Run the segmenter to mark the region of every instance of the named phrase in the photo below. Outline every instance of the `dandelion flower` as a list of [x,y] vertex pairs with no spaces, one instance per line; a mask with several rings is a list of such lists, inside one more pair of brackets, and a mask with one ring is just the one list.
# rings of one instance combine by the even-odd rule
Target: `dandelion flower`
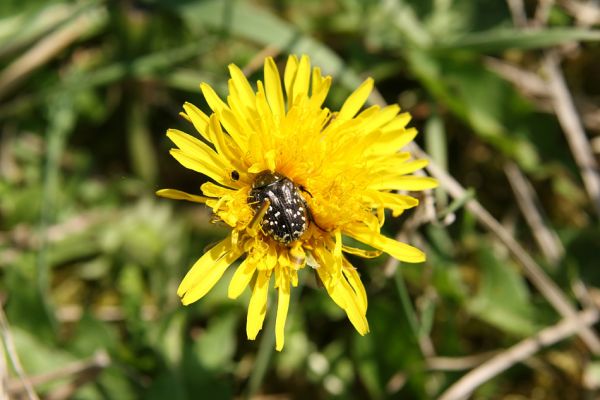
[[[158,196],[201,203],[211,208],[216,218],[231,227],[231,234],[208,251],[193,265],[181,283],[177,292],[185,306],[199,300],[215,285],[232,264],[243,258],[229,282],[228,296],[234,300],[250,285],[252,291],[248,309],[246,331],[249,339],[254,340],[262,328],[266,313],[269,285],[272,280],[277,293],[276,349],[280,351],[284,345],[284,329],[292,288],[298,286],[298,271],[307,267],[314,269],[331,299],[345,311],[351,323],[362,336],[369,331],[366,315],[367,299],[365,289],[356,270],[345,257],[344,253],[370,258],[384,252],[401,261],[413,263],[424,262],[425,254],[418,249],[380,234],[386,208],[395,216],[419,204],[417,199],[394,191],[417,191],[436,187],[436,181],[429,177],[409,175],[427,165],[425,160],[413,160],[409,153],[400,151],[417,133],[414,128],[406,128],[411,115],[401,112],[397,104],[385,107],[374,106],[361,110],[373,87],[373,79],[367,79],[349,96],[339,111],[334,112],[323,106],[331,84],[331,76],[322,76],[319,67],[311,68],[309,57],[289,56],[282,81],[274,60],[267,57],[264,64],[264,82],[258,81],[254,89],[237,66],[230,65],[229,94],[225,102],[204,82],[200,88],[212,112],[209,116],[192,104],[184,103],[182,116],[193,125],[200,138],[174,129],[168,130],[167,135],[177,147],[170,152],[183,166],[205,175],[213,180],[201,186],[202,196],[171,189],[158,190]],[[365,250],[344,245],[343,237],[352,238],[377,250]]]

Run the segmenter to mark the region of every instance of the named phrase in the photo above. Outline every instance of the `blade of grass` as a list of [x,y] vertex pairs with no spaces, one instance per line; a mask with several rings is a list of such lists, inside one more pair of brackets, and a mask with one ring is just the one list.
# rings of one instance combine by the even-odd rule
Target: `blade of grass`
[[252,399],[260,388],[267,372],[275,346],[275,325],[277,308],[272,306],[269,311],[268,314],[267,326],[262,334],[262,338],[259,347],[254,367],[250,376],[245,399]]
[[0,19],[0,57],[3,57],[20,49],[49,32],[53,31],[60,25],[73,18],[97,4],[99,1],[92,1],[79,4],[55,3],[43,6],[33,11],[29,11],[16,15]]
[[446,216],[451,214],[455,212],[464,206],[468,202],[475,197],[475,190],[472,188],[468,188],[465,192],[463,196],[454,199],[449,206],[438,213],[438,219],[443,220]]
[[[0,105],[0,118],[4,118],[14,114],[26,112],[27,110],[47,101],[55,93],[65,91],[75,92],[98,86],[105,86],[128,77],[135,78],[144,78],[157,75],[159,72],[197,56],[201,56],[206,49],[206,41],[200,44],[196,42],[184,45],[178,48],[152,53],[138,58],[133,61],[119,61],[91,71],[79,72],[68,77],[53,85],[47,87],[30,96],[21,97],[12,102]],[[171,84],[171,76],[162,75],[155,78]],[[187,78],[186,83],[193,84],[193,90],[197,92],[199,81],[192,82],[192,78]]]
[[554,109],[564,132],[573,157],[578,165],[584,185],[592,204],[598,216],[600,217],[600,174],[598,173],[599,167],[578,114],[570,92],[559,64],[559,59],[557,55],[553,53],[548,53],[544,59],[543,65],[545,70],[548,75],[548,81]]
[[78,40],[95,32],[108,22],[108,14],[104,8],[98,7],[87,10],[75,18],[47,36],[40,40],[32,47],[11,63],[4,69],[0,73],[0,98],[4,97],[16,88],[20,82],[27,78],[31,73],[44,65],[59,54],[63,50]]
[[[426,150],[437,163],[443,168],[447,170],[448,169],[446,132],[442,118],[434,111],[432,115],[428,120],[425,126],[425,146]],[[444,190],[440,188],[436,188],[435,190],[436,205],[441,208],[446,206],[448,202],[447,195]]]
[[[22,366],[10,328],[4,312],[4,308],[0,307],[0,335],[2,339],[3,349],[6,349],[6,358],[10,361],[12,369],[16,372],[19,380],[22,385],[29,400],[40,400]],[[6,381],[4,381],[7,375],[2,376],[3,380],[0,391],[0,395],[5,395],[6,385]],[[2,359],[4,362],[4,354],[2,354]],[[1,398],[9,398],[4,396]]]
[[40,242],[37,259],[37,288],[43,300],[47,318],[54,325],[55,319],[49,302],[50,283],[48,257],[48,227],[52,222],[55,216],[56,204],[60,178],[60,162],[65,146],[66,138],[73,128],[75,121],[75,115],[70,97],[64,93],[56,94],[55,100],[49,103],[48,111],[50,124],[46,134],[47,152],[44,171],[39,228],[40,236]]
[[509,49],[533,49],[551,47],[569,42],[579,41],[582,42],[596,42],[600,41],[600,30],[594,30],[578,28],[548,28],[536,30],[506,29],[491,30],[479,33],[475,33],[467,34],[451,39],[444,43],[438,43],[432,46],[430,50],[442,52],[461,50],[466,50],[479,52],[502,51]]
[[396,268],[396,272],[394,276],[395,280],[396,287],[400,300],[404,313],[411,329],[413,334],[418,341],[420,337],[421,328],[420,328],[416,313],[410,298],[402,272],[402,268],[400,264]]

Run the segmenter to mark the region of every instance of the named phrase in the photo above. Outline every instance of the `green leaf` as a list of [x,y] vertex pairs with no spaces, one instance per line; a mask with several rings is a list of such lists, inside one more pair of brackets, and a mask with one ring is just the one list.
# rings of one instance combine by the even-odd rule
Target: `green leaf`
[[19,358],[25,371],[29,374],[35,374],[57,370],[69,363],[75,361],[75,357],[53,345],[42,342],[35,331],[26,331],[12,325],[11,332],[15,346],[18,352]]
[[163,325],[159,334],[155,341],[154,345],[161,351],[167,362],[170,367],[174,367],[180,365],[183,357],[184,345],[184,331],[186,324],[185,314],[181,312],[172,314],[169,318],[165,318]]
[[210,370],[217,370],[226,368],[232,360],[236,347],[236,329],[240,315],[236,312],[222,313],[216,318],[212,318],[208,327],[201,334],[195,342],[193,346],[195,355],[203,366]]
[[475,297],[468,302],[467,306],[470,311],[481,319],[509,333],[525,336],[533,334],[537,329],[535,310],[530,302],[528,289],[524,279],[515,268],[508,263],[502,262],[494,255],[492,250],[483,245],[479,251],[479,263],[481,270],[481,279],[478,292]]

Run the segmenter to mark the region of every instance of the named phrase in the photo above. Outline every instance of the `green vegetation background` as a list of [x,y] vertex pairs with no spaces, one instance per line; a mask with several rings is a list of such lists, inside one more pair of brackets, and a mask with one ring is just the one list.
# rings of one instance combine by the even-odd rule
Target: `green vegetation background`
[[[599,155],[600,31],[582,25],[579,1],[523,2],[525,14],[536,28],[518,27],[518,1],[428,0],[148,1],[1,1],[0,6],[0,296],[6,317],[2,323],[5,369],[12,397],[24,396],[18,375],[29,376],[38,394],[49,398],[102,399],[275,398],[434,399],[467,371],[490,352],[500,351],[561,319],[545,298],[533,287],[495,235],[483,229],[463,206],[467,198],[452,200],[442,188],[435,193],[437,217],[432,220],[418,211],[388,221],[384,229],[390,237],[405,231],[405,240],[427,251],[428,261],[422,265],[402,265],[396,270],[385,256],[367,262],[353,257],[368,291],[371,334],[360,337],[306,269],[290,310],[284,352],[274,353],[270,317],[256,342],[247,341],[244,328],[248,293],[237,302],[226,299],[227,275],[204,300],[183,308],[175,293],[181,277],[207,246],[225,236],[226,228],[211,223],[206,207],[155,198],[154,190],[167,187],[196,192],[204,178],[181,167],[168,154],[167,127],[193,131],[177,114],[185,100],[207,109],[197,85],[204,80],[226,96],[227,64],[243,66],[251,80],[262,79],[261,63],[265,54],[273,54],[281,65],[289,53],[306,53],[335,80],[327,105],[335,110],[364,77],[373,76],[382,98],[410,112],[421,133],[417,141],[515,236],[573,302],[582,301],[581,290],[594,300],[600,280],[600,232],[598,220],[544,85],[539,93],[510,81],[497,65],[515,66],[535,83],[546,82],[541,60],[551,51],[561,54],[564,75]],[[600,362],[574,336],[513,367],[478,388],[473,398],[591,398],[598,394]],[[557,257],[549,259],[525,222],[505,173],[510,166],[518,168],[532,185],[548,231],[555,234]],[[544,4],[549,5],[547,16],[535,15]],[[15,354],[21,361],[23,373],[14,367]],[[440,357],[450,357],[448,365],[440,364]]]

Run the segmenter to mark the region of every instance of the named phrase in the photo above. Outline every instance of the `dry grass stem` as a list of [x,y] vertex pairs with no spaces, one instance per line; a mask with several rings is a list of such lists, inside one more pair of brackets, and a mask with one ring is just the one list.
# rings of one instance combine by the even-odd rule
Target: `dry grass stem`
[[[529,254],[499,222],[476,200],[472,199],[466,203],[466,208],[473,213],[479,222],[493,233],[509,250],[517,261],[521,264],[526,275],[539,291],[564,318],[576,316],[576,310],[562,291],[545,273]],[[463,198],[466,194],[466,190],[448,173],[433,162],[423,150],[413,143],[409,150],[419,158],[428,158],[430,162],[427,168],[431,175],[438,179],[441,186],[445,188],[453,198]],[[578,332],[590,350],[595,354],[600,354],[600,341],[594,332],[588,328]]]
[[29,400],[39,400],[39,398],[34,390],[32,385],[23,368],[19,358],[6,316],[2,307],[0,307],[0,332],[6,353],[7,359],[9,360],[26,395]]
[[534,17],[530,24],[536,27],[540,27],[545,26],[547,21],[550,14],[551,9],[554,5],[554,0],[538,0],[538,6],[535,11]]
[[[89,382],[91,378],[95,377],[103,369],[109,366],[111,361],[107,352],[103,350],[99,350],[93,356],[88,359],[74,362],[61,368],[45,373],[29,377],[29,381],[31,385],[36,386],[45,384],[63,379],[79,380]],[[25,389],[21,381],[14,380],[8,383],[8,391],[12,397],[19,396]],[[66,386],[72,386],[71,382]],[[81,378],[88,377],[85,379]]]
[[[493,57],[485,57],[484,62],[488,68],[515,86],[521,94],[531,100],[538,109],[544,112],[555,114],[552,102],[552,97],[547,82],[536,73],[524,69],[512,64]],[[582,95],[574,97],[577,109],[581,111],[582,123],[587,129],[595,131],[600,131],[600,109],[594,101]]]
[[523,361],[542,349],[567,338],[580,330],[582,326],[588,327],[599,321],[600,313],[596,307],[579,313],[573,317],[566,318],[555,325],[544,329],[534,336],[525,339],[513,346],[498,354],[469,372],[456,382],[439,397],[439,400],[459,400],[467,397],[479,386],[516,364]]
[[537,243],[540,249],[549,263],[556,265],[563,257],[565,250],[557,235],[546,223],[535,191],[531,185],[515,163],[507,162],[504,169],[522,214],[530,228]]
[[259,69],[263,68],[264,59],[267,57],[271,57],[276,58],[282,50],[272,46],[267,46],[260,51],[255,54],[252,58],[242,69],[245,76],[250,76],[254,73]]
[[548,77],[549,88],[552,94],[554,107],[556,114],[565,134],[573,156],[580,170],[583,182],[596,213],[600,216],[600,181],[599,168],[592,152],[591,147],[584,130],[572,99],[559,66],[559,61],[555,53],[548,53],[544,59],[543,65]]
[[96,15],[85,13],[66,25],[49,34],[43,39],[39,41],[31,48],[10,64],[5,69],[0,72],[0,98],[2,98],[35,70],[43,66],[49,61],[55,57],[63,50],[78,40],[96,24],[98,20]]
[[600,4],[596,1],[594,2],[590,1],[586,2],[570,0],[563,0],[559,2],[575,19],[580,26],[590,26],[600,24]]
[[473,368],[492,358],[492,357],[499,352],[485,352],[487,353],[476,354],[460,357],[432,357],[427,359],[426,362],[428,369],[442,371],[458,371]]
[[534,97],[542,99],[549,99],[550,95],[547,84],[538,74],[528,71],[517,66],[499,59],[492,57],[484,57],[484,63],[488,68],[516,86],[520,90],[522,94],[528,97]]
[[527,16],[525,12],[524,0],[507,0],[508,5],[514,25],[522,28],[527,26]]

